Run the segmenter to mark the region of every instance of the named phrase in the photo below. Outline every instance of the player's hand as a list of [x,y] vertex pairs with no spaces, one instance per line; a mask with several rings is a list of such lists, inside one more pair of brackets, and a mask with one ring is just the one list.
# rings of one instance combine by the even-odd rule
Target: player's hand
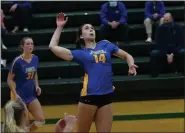
[[77,117],[72,115],[68,115],[66,112],[64,115],[64,119],[67,126],[68,125],[74,126],[77,120]]
[[113,21],[112,24],[112,29],[116,29],[119,24],[119,22]]
[[41,93],[41,88],[38,86],[36,86],[36,92],[39,97]]
[[71,132],[74,127],[75,123],[76,125],[77,118],[76,117],[71,115],[67,115],[67,113],[64,114],[64,119],[60,119],[56,124],[56,127],[55,132],[63,132],[66,127],[68,129],[65,131],[70,132]]
[[134,64],[130,66],[129,65],[129,69],[128,74],[130,75],[134,75],[135,77],[136,73],[137,75],[136,68],[138,68],[138,66]]
[[[67,23],[68,20],[68,17],[66,17],[66,19],[65,19],[65,16],[64,13],[60,13],[56,16],[56,24],[57,24],[57,27],[64,27],[65,24]],[[65,19],[65,20],[64,20]]]
[[64,128],[65,128],[66,124],[64,119],[60,119],[56,124],[55,132],[58,133],[59,132],[63,132]]
[[17,4],[15,4],[10,8],[9,12],[14,12],[16,10],[17,6]]

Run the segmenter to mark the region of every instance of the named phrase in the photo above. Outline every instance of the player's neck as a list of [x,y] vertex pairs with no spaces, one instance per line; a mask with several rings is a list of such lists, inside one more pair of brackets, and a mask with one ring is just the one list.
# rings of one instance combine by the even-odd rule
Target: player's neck
[[94,41],[86,41],[85,44],[86,44],[86,48],[95,48],[96,46],[96,42]]
[[24,53],[22,55],[24,59],[30,59],[32,56],[32,54],[28,54]]

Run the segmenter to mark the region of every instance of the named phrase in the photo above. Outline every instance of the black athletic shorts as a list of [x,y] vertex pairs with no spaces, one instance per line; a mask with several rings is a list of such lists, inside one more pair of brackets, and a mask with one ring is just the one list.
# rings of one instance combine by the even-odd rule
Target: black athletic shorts
[[80,101],[79,102],[86,104],[98,106],[96,107],[100,108],[108,104],[112,103],[112,101],[113,93],[107,93],[109,94],[101,95],[92,95],[82,96],[80,97]]

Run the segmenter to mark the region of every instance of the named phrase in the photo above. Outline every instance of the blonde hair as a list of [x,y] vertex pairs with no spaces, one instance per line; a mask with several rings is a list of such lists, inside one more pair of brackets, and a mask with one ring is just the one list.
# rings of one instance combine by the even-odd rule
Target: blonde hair
[[25,105],[20,99],[17,99],[13,101],[9,101],[5,106],[5,132],[26,132],[25,130],[19,127],[21,123],[22,119],[21,121],[24,111],[28,110],[27,109]]

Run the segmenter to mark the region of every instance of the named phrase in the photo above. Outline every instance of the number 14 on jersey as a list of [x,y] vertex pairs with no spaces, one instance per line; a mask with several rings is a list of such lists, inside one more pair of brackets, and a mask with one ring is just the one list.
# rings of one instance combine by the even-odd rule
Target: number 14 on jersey
[[106,59],[105,54],[102,54],[98,55],[93,55],[95,59],[96,64],[97,63],[101,62],[105,63],[106,61]]

